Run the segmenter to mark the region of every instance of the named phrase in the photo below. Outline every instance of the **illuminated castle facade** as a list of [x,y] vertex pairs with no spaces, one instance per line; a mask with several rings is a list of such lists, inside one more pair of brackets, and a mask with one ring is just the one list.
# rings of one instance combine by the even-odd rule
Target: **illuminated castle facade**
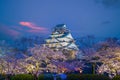
[[48,39],[46,39],[46,44],[44,45],[52,49],[57,50],[72,50],[77,51],[78,49],[76,45],[75,46],[75,42],[70,32],[67,28],[65,24],[58,24],[60,25],[56,25],[53,29],[52,33]]

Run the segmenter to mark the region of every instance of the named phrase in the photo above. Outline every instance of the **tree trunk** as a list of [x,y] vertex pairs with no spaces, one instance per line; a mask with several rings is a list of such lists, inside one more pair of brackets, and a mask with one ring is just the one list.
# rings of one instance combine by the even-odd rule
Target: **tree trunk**
[[92,74],[96,74],[95,67],[96,69],[96,63],[92,63]]

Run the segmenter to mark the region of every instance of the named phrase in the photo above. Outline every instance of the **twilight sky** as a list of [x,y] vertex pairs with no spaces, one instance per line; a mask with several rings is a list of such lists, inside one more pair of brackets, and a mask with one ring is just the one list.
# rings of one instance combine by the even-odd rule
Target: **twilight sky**
[[71,32],[74,36],[79,35],[77,36],[94,35],[97,37],[120,37],[120,0],[0,0],[0,40],[8,40],[15,39],[21,36],[40,35],[44,36],[48,36],[51,32],[51,29],[57,24],[65,23],[67,26],[71,31]]

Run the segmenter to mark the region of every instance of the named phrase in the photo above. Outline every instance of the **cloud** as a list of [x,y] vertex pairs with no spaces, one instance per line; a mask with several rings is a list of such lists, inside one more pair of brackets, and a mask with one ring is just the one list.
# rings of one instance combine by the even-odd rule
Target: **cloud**
[[107,7],[120,7],[120,0],[93,0],[97,3],[98,3],[102,4]]
[[17,31],[12,29],[7,29],[6,33],[12,36],[17,37],[20,35],[20,32]]
[[[11,25],[13,26],[9,25],[5,25],[0,23],[0,34],[3,34],[2,37],[5,38],[3,37],[7,38],[11,38],[15,39],[24,35],[24,36],[27,35],[34,35],[32,34],[37,35],[39,35],[37,34],[44,33],[41,35],[48,34],[49,33],[47,29],[48,28],[40,27],[38,26],[33,23],[29,22],[20,22],[19,24],[22,26],[17,26]],[[23,26],[25,27],[20,27]]]
[[35,33],[49,33],[47,31],[43,31],[35,30],[29,30],[26,32]]
[[31,22],[25,22],[23,21],[18,23],[22,26],[28,27],[30,30],[27,32],[35,32],[33,33],[38,32],[36,33],[41,32],[43,32],[41,33],[46,32],[47,32],[47,28],[42,27],[38,26],[35,24]]
[[16,38],[20,36],[22,34],[18,31],[13,29],[13,27],[4,25],[0,25],[1,29],[1,31],[0,29],[1,33],[6,34],[4,35],[3,36],[7,35],[5,36],[11,36],[12,38]]

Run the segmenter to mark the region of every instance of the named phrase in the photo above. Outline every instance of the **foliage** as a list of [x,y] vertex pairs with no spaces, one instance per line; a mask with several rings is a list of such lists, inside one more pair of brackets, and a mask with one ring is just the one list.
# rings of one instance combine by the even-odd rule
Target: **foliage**
[[106,50],[101,51],[97,53],[99,55],[96,55],[100,57],[99,61],[100,61],[103,63],[100,67],[99,65],[98,72],[104,74],[102,73],[106,72],[110,74],[111,73],[117,75],[119,73],[120,69],[120,47],[112,47],[114,48],[109,48]]
[[77,72],[82,73],[82,68],[84,67],[84,63],[80,62],[82,61],[76,60],[71,60],[73,61],[69,61],[59,62],[54,62],[54,63],[58,68],[59,73],[65,73],[77,71]]
[[38,76],[38,80],[44,80],[44,76],[45,75],[41,74]]
[[4,76],[0,74],[0,80],[5,80],[5,76]]
[[52,50],[49,48],[41,46],[36,45],[36,46],[30,49],[30,51],[33,55],[32,56],[25,59],[25,61],[27,64],[27,71],[30,71],[31,72],[29,69],[30,69],[32,68],[29,68],[29,66],[33,68],[35,68],[31,70],[35,70],[33,71],[32,72],[36,72],[34,73],[41,71],[46,71],[55,72],[57,68],[55,64],[53,64],[53,61],[62,61],[66,60],[66,57],[61,53],[63,52],[57,51],[56,52]]
[[53,75],[51,74],[43,74],[45,75],[41,74],[38,76],[38,80],[53,80]]
[[113,78],[112,80],[120,80],[120,75],[118,75],[114,77]]
[[45,74],[44,76],[44,80],[53,80],[53,78],[52,74]]
[[111,80],[107,77],[102,75],[98,75],[88,74],[69,74],[67,78],[69,80]]
[[9,46],[8,43],[7,43],[3,40],[4,41],[0,41],[0,58],[5,56],[7,53],[11,52],[12,47]]
[[11,80],[34,80],[34,77],[32,75],[28,74],[19,74],[14,76],[13,76]]
[[34,47],[34,44],[40,45],[45,42],[44,41],[43,37],[37,36],[32,36],[30,37],[22,37],[19,39],[15,40],[14,45],[16,50],[23,51],[27,51],[27,49],[31,48],[29,47]]
[[[78,54],[75,55],[79,58],[75,59],[74,59],[71,58],[76,57],[71,55],[75,53],[71,51],[64,51],[64,53],[61,51],[54,51],[48,47],[37,45],[32,46],[34,41],[34,39],[32,42],[30,37],[29,39],[23,38],[17,46],[19,47],[19,44],[25,47],[22,48],[28,49],[27,52],[33,55],[25,55],[23,51],[17,51],[9,46],[3,41],[4,42],[0,43],[0,55],[2,55],[2,57],[0,57],[0,73],[3,74],[23,74],[30,73],[35,75],[39,75],[40,73],[47,72],[52,72],[65,73],[75,71],[82,71],[82,70],[86,65],[83,64],[87,63],[91,63],[93,67],[93,73],[103,74],[106,72],[110,74],[111,75],[113,74],[118,75],[118,74],[120,71],[120,41],[117,40],[119,39],[113,38],[109,38],[104,41],[100,42],[99,42],[95,44],[94,36],[88,36],[85,38],[79,39],[79,44],[81,48],[81,52]],[[37,40],[39,41],[40,38],[38,39],[35,39],[36,41],[35,43],[37,43]],[[20,55],[21,53],[23,57],[21,59]],[[82,53],[82,57],[80,56]],[[19,56],[19,58],[17,57],[15,56]],[[23,41],[23,44],[21,44],[22,43]],[[25,46],[24,45],[28,44]],[[17,44],[17,42],[15,43]],[[28,43],[26,43],[27,41]],[[31,47],[33,48],[30,48]],[[67,53],[68,52],[70,53]],[[98,64],[99,63],[101,64]]]
[[57,67],[56,66],[53,62],[53,61],[57,61],[60,62],[66,60],[66,57],[62,54],[63,53],[59,51],[58,53],[56,50],[56,52],[46,47],[36,45],[35,47],[29,49],[29,52],[33,53],[32,54],[32,56],[22,55],[25,57],[23,58],[16,58],[15,55],[17,54],[13,53],[9,53],[11,54],[5,56],[5,57],[0,59],[0,71],[1,69],[0,73],[13,74],[29,73],[37,75],[41,73],[41,72],[48,71],[53,72],[57,71]]
[[80,75],[78,74],[68,74],[67,77],[68,80],[78,80],[80,77]]
[[117,75],[119,73],[120,69],[120,46],[118,40],[119,39],[113,38],[107,38],[105,41],[99,42],[98,43],[93,45],[93,46],[86,48],[85,48],[82,50],[84,54],[83,59],[85,59],[85,62],[88,62],[92,64],[93,69],[93,73],[97,73],[96,72],[101,74],[105,74],[103,73],[106,72],[110,74],[110,75],[114,74]]
[[62,53],[66,56],[68,60],[74,60],[75,59],[78,52],[79,51],[71,50],[64,49],[63,51],[62,49]]

